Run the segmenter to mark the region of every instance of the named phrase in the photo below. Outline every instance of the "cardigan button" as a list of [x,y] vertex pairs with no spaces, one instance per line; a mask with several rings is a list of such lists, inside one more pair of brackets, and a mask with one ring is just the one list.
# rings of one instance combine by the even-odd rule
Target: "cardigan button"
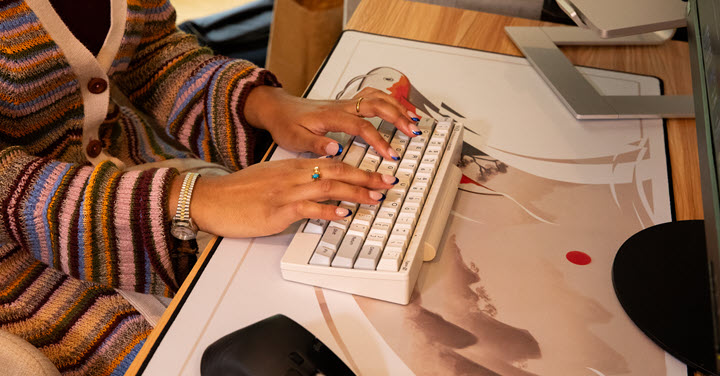
[[100,140],[91,140],[88,144],[86,149],[87,155],[91,158],[95,158],[100,155],[100,154],[102,150],[102,144]]
[[99,94],[103,92],[107,89],[108,83],[107,85],[107,81],[101,78],[92,78],[88,83],[88,89],[91,93],[95,94]]

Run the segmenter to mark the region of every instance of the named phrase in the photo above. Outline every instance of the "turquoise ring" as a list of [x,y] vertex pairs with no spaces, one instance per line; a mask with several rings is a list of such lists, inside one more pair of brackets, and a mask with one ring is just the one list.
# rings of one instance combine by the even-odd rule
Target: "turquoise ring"
[[314,167],[314,173],[313,171],[312,178],[314,182],[320,178],[319,167],[317,166]]

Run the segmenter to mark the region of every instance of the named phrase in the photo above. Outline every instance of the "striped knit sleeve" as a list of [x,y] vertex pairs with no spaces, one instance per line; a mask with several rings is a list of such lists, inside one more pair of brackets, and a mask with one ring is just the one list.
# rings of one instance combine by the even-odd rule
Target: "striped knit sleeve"
[[70,164],[31,156],[18,147],[11,147],[0,151],[0,243],[7,242],[15,243],[30,251],[35,258],[74,277],[115,287],[149,293],[168,294],[178,288],[170,257],[170,235],[164,219],[168,217],[166,206],[170,184],[178,172],[173,169],[153,169],[145,171],[121,172],[112,162],[103,162],[96,166]]
[[[249,125],[242,112],[249,92],[258,85],[279,85],[275,77],[269,71],[256,67],[250,62],[214,55],[210,49],[199,47],[196,38],[177,30],[175,26],[175,10],[167,0],[129,0],[129,19],[138,21],[127,26],[139,29],[126,31],[126,38],[141,35],[134,49],[121,50],[111,71],[112,78],[134,104],[150,114],[164,126],[167,133],[200,157],[209,161],[221,163],[232,169],[240,169],[252,163],[254,145],[258,130]],[[124,41],[123,45],[134,46],[130,41]]]

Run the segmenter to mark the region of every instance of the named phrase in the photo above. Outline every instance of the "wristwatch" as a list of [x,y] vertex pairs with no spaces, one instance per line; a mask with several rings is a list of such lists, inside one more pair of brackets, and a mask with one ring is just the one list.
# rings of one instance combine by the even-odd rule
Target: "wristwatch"
[[172,220],[170,232],[171,232],[172,236],[181,240],[188,240],[195,239],[197,235],[198,229],[190,216],[190,201],[195,183],[200,174],[197,173],[187,173],[183,181],[175,215]]

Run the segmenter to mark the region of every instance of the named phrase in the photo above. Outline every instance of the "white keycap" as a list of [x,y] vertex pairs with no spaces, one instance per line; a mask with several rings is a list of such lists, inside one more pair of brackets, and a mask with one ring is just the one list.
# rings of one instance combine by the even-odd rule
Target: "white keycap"
[[424,150],[424,144],[422,143],[415,143],[411,142],[408,146],[406,150],[406,154],[409,153],[413,153],[422,154]]
[[444,138],[435,136],[431,138],[429,143],[428,146],[429,147],[435,147],[444,148],[445,140]]
[[407,213],[417,216],[419,213],[418,207],[408,206],[403,206],[401,209],[401,214],[403,213]]
[[408,194],[413,193],[419,193],[425,195],[427,190],[427,185],[422,183],[414,183],[410,188]]
[[365,148],[355,144],[351,144],[347,151],[343,160],[343,162],[349,165],[354,167],[358,167],[365,153]]
[[330,266],[332,260],[336,252],[336,250],[324,246],[318,245],[309,262],[309,263],[313,265],[326,266]]
[[412,180],[413,178],[413,174],[408,172],[406,172],[398,171],[395,176],[397,179],[398,177],[398,182],[404,182],[409,184]]
[[380,162],[379,159],[369,158],[366,155],[361,162],[359,167],[358,168],[365,171],[371,172],[375,172]]
[[359,210],[358,210],[353,219],[352,224],[360,224],[364,225],[369,226],[371,225],[374,219],[375,215],[371,212],[369,210],[361,209]]
[[422,206],[426,197],[423,193],[415,192],[409,192],[406,198],[405,199],[403,204],[407,206]]
[[384,209],[391,210],[396,213],[399,212],[400,208],[401,208],[402,202],[383,202],[381,209]]
[[347,231],[347,236],[358,236],[364,238],[367,234],[369,230],[369,225],[358,224],[353,222],[349,227]]
[[424,156],[434,156],[439,157],[441,153],[441,149],[437,147],[429,147],[425,152]]
[[433,128],[435,124],[435,120],[433,118],[425,116],[417,124],[418,128],[425,133],[431,131],[432,131]]
[[426,176],[430,178],[431,180],[434,175],[435,171],[435,169],[433,165],[425,164],[421,164],[417,171],[416,176]]
[[354,265],[354,269],[375,270],[379,259],[382,252],[382,248],[377,246],[369,245],[364,245],[361,250]]
[[408,228],[411,233],[414,229],[416,222],[416,218],[413,216],[405,216],[403,217],[399,217],[396,222],[395,221],[394,227],[404,228]]
[[373,205],[367,204],[361,204],[359,207],[359,209],[366,210],[373,214],[374,215],[376,215],[379,208],[379,204],[371,204]]
[[398,212],[396,211],[392,208],[381,208],[378,213],[376,218],[375,219],[376,222],[381,223],[387,223],[391,225],[394,222]]
[[391,225],[387,223],[381,222],[375,222],[370,229],[370,234],[378,234],[386,237],[389,236],[390,231],[391,229]]
[[310,219],[307,223],[303,231],[306,233],[323,234],[323,233],[329,222],[328,220],[320,219]]
[[347,235],[343,241],[331,264],[333,267],[352,268],[356,258],[362,246],[363,241],[363,237],[359,236],[355,236]]
[[318,247],[326,247],[334,250],[338,250],[337,249],[343,238],[345,233],[342,229],[338,227],[334,227],[330,226],[322,237],[319,243]]
[[408,239],[411,234],[411,233],[408,227],[402,226],[394,226],[391,235],[399,235],[404,236]]
[[[329,224],[328,229],[333,228],[337,228],[344,232],[345,231],[347,231],[348,227],[349,227],[352,220],[352,216],[348,216],[350,217],[340,219],[338,220],[331,221]],[[328,230],[327,229],[325,233],[326,235]]]
[[381,233],[370,233],[365,241],[364,245],[372,245],[377,246],[383,248],[387,240],[388,236]]
[[377,266],[377,270],[388,271],[398,271],[400,264],[402,260],[403,252],[399,250],[391,248],[386,247],[381,257]]
[[407,160],[403,159],[398,168],[398,171],[401,172],[407,173],[414,174],[416,169],[418,165],[417,161],[415,161]]
[[394,176],[397,170],[397,167],[399,163],[397,161],[387,160],[383,160],[380,164],[376,172],[383,174]]

